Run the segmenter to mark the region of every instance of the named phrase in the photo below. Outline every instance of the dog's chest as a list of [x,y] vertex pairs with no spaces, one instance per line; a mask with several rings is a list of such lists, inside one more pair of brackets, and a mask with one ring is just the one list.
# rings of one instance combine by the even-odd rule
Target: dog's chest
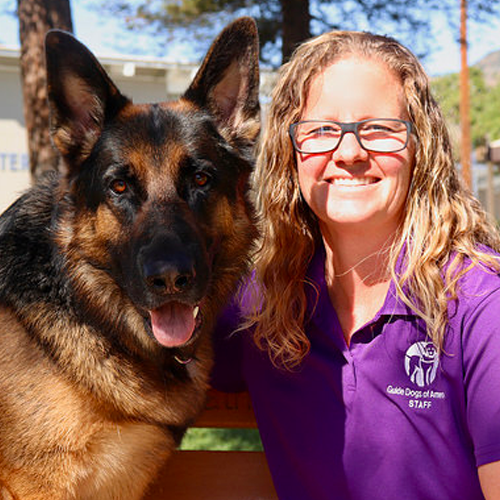
[[130,500],[141,499],[148,484],[153,480],[161,465],[170,454],[174,446],[173,440],[157,427],[152,425],[135,423],[124,423],[107,425],[89,439],[84,460],[76,472],[78,476],[72,483],[81,500],[98,498],[102,500],[121,498],[126,498]]

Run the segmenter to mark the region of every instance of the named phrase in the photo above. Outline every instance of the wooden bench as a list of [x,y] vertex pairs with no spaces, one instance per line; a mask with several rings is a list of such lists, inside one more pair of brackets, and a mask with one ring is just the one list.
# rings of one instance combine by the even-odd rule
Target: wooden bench
[[[178,450],[161,472],[157,481],[150,490],[145,500],[278,500],[263,451],[186,451]],[[255,418],[248,393],[228,394],[210,390],[207,407],[194,426],[205,428],[256,428]]]

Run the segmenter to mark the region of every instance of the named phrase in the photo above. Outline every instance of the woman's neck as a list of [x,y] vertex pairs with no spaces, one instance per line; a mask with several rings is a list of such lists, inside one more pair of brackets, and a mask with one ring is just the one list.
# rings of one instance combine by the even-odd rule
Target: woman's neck
[[355,231],[349,232],[344,232],[340,235],[330,231],[322,231],[324,244],[326,252],[325,275],[330,298],[339,318],[347,342],[348,344],[353,333],[373,318],[383,304],[390,282],[389,260],[391,246],[394,240],[395,233],[389,234],[369,234]]

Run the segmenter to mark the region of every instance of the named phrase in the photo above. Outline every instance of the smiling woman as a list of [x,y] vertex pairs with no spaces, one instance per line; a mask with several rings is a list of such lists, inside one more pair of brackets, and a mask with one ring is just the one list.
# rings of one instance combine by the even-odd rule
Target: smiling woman
[[278,497],[288,500],[399,500],[500,499],[500,491],[492,476],[500,477],[500,371],[500,339],[498,332],[500,293],[500,236],[476,200],[462,186],[455,169],[448,133],[440,110],[430,92],[428,79],[415,55],[393,39],[368,33],[333,31],[303,44],[282,69],[274,92],[255,177],[262,236],[255,260],[255,270],[220,320],[217,328],[215,386],[223,390],[249,389]]

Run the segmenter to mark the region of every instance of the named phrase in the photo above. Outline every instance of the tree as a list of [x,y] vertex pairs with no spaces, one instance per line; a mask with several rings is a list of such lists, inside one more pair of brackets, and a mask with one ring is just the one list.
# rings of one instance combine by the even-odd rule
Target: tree
[[[500,107],[500,82],[495,82],[490,85],[486,84],[483,73],[478,67],[471,67],[470,73],[471,117],[471,133],[472,147],[476,149],[485,147],[490,140],[500,139],[500,115],[498,111]],[[431,83],[434,92],[442,108],[451,131],[454,144],[455,154],[459,149],[459,126],[460,120],[459,103],[460,99],[458,74],[454,73],[433,79]]]
[[73,29],[69,0],[18,0],[17,4],[19,21],[21,52],[20,58],[24,108],[24,113],[28,138],[28,145],[31,174],[35,181],[47,170],[58,170],[59,158],[52,145],[49,132],[49,111],[47,101],[44,48],[44,38],[47,31],[54,28],[63,29],[72,33]]
[[[332,29],[367,29],[373,31],[398,33],[398,37],[413,47],[420,56],[426,52],[431,42],[431,17],[438,11],[446,14],[448,19],[457,18],[458,6],[457,0],[393,0],[389,2],[380,0],[168,0],[105,0],[101,0],[103,9],[123,18],[130,29],[150,30],[155,36],[155,43],[160,43],[166,33],[177,40],[187,40],[191,47],[196,40],[200,41],[200,53],[207,45],[207,40],[213,38],[223,25],[239,15],[250,15],[256,19],[259,28],[262,50],[262,60],[276,65],[287,60],[293,50],[299,43],[313,35]],[[469,0],[469,14],[471,19],[485,19],[494,13],[499,6],[500,0]],[[458,24],[453,28],[458,36]]]

